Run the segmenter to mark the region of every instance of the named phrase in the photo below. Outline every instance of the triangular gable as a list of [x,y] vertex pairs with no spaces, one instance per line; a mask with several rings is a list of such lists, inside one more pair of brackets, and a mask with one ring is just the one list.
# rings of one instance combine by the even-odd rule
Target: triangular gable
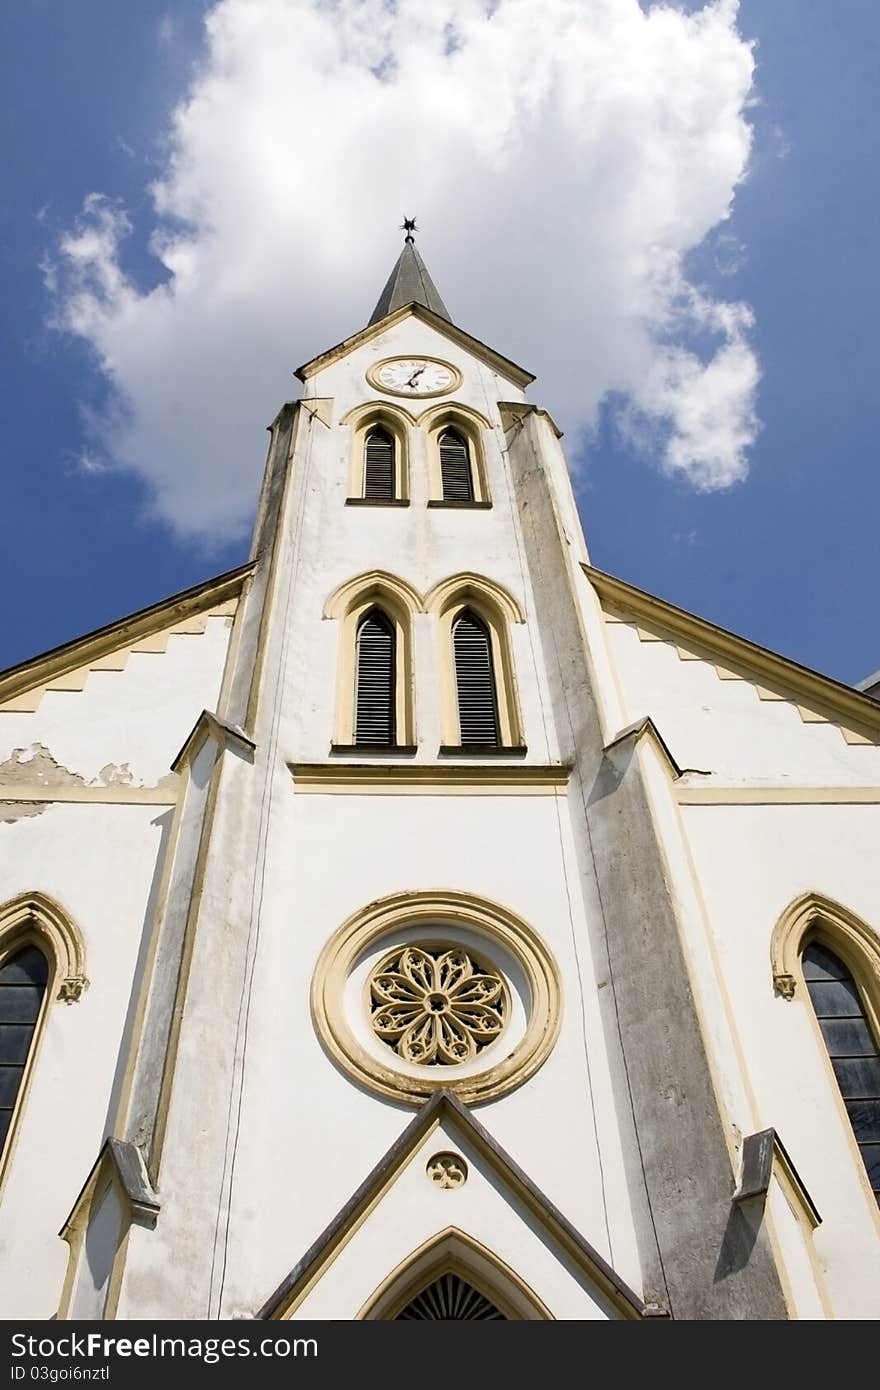
[[82,689],[88,669],[121,669],[113,664],[117,654],[132,648],[164,650],[148,646],[162,633],[202,631],[208,613],[232,612],[246,580],[253,571],[255,564],[249,563],[211,579],[30,659],[0,674],[0,709],[36,709],[34,693],[39,694],[46,687],[61,689]]
[[436,329],[439,333],[470,352],[518,386],[524,388],[536,379],[534,375],[423,305],[413,302],[394,311],[296,369],[295,375],[304,382],[320,370],[343,358],[364,344],[410,316],[416,317]]
[[808,722],[811,716],[839,725],[849,743],[877,743],[880,739],[880,703],[858,690],[819,673],[584,563],[582,568],[606,610],[636,623],[640,628],[717,667],[720,674],[730,673],[754,684],[763,697],[788,700],[795,704]]
[[[517,1208],[526,1209],[523,1218],[510,1218],[538,1229],[541,1242],[564,1268],[575,1271],[618,1318],[633,1319],[666,1315],[664,1311],[644,1303],[540,1190],[452,1092],[439,1089],[423,1107],[333,1220],[265,1303],[256,1317],[271,1320],[289,1318],[328,1274],[335,1260],[346,1253],[363,1225],[391,1195],[394,1187],[426,1146],[433,1149],[432,1136],[436,1133],[440,1142],[454,1134],[457,1146],[490,1176],[492,1189],[501,1191]],[[443,1208],[450,1222],[420,1241],[414,1233],[415,1254],[441,1247],[453,1232],[456,1208],[453,1204]],[[487,1242],[480,1246],[478,1239],[461,1231],[460,1241],[482,1249],[488,1256]],[[374,1294],[376,1284],[358,1292],[357,1299]],[[384,1239],[379,1257],[386,1259]],[[430,1177],[421,1172],[421,1181],[429,1183]],[[541,1301],[539,1289],[532,1301]],[[398,1272],[396,1267],[389,1272],[393,1278]]]

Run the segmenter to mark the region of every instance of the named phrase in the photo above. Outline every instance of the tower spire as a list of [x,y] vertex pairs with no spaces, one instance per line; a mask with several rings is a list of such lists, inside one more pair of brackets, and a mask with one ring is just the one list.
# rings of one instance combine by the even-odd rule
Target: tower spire
[[439,294],[415,245],[416,218],[404,217],[401,228],[405,233],[405,244],[368,322],[372,324],[405,305],[412,303],[420,304],[450,322],[450,316]]

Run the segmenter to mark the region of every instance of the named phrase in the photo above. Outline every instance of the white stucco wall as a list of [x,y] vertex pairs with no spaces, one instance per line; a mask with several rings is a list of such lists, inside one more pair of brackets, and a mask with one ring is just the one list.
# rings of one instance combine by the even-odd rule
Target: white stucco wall
[[[160,853],[172,821],[175,791],[170,765],[203,707],[214,709],[219,695],[232,619],[227,614],[207,617],[204,633],[169,634],[165,652],[129,652],[124,670],[90,670],[82,691],[45,691],[34,712],[0,711],[0,903],[34,891],[53,897],[75,924],[83,938],[89,987],[75,1004],[50,999],[6,1170],[0,1206],[0,1286],[5,1317],[49,1317],[56,1313],[69,1251],[58,1235],[114,1121],[161,865]],[[126,788],[166,786],[169,805],[125,804]],[[23,804],[14,798],[35,793],[42,799]],[[109,785],[108,805],[96,800]],[[71,800],[52,802],[56,791]]]
[[626,712],[626,723],[650,714],[680,766],[705,771],[723,785],[856,786],[880,785],[880,746],[848,744],[834,725],[804,722],[794,704],[779,700],[761,700],[754,685],[744,680],[721,679],[712,665],[700,660],[681,660],[673,643],[641,640],[634,625],[608,621],[606,631]]
[[[414,1112],[359,1085],[321,1049],[308,1001],[319,952],[344,920],[377,898],[404,890],[460,889],[509,907],[539,934],[559,965],[563,1016],[557,1043],[539,1072],[517,1089],[478,1108],[480,1122],[637,1293],[641,1271],[623,1156],[628,1097],[612,1085],[618,1061],[599,1021],[606,972],[591,956],[598,906],[579,868],[567,798],[550,795],[360,795],[307,791],[295,783],[287,764],[363,762],[365,754],[332,755],[341,623],[321,617],[328,598],[343,581],[380,568],[422,592],[451,575],[475,571],[509,590],[527,617],[510,635],[529,766],[560,759],[551,696],[559,662],[548,671],[535,620],[535,576],[526,566],[497,401],[523,399],[519,389],[428,325],[409,318],[309,379],[305,396],[331,401],[330,425],[300,416],[262,655],[263,679],[253,753],[227,752],[218,776],[208,747],[197,761],[168,902],[189,891],[209,775],[217,792],[216,817],[206,858],[160,1176],[162,1210],[155,1230],[132,1231],[119,1316],[253,1315],[403,1130]],[[769,931],[788,901],[812,886],[877,924],[880,918],[874,854],[878,806],[678,806],[659,753],[647,777],[733,1156],[745,1127],[776,1126],[825,1219],[813,1240],[839,1316],[878,1316],[868,1262],[876,1256],[876,1223],[806,1005],[774,998],[768,969]],[[28,1275],[15,1307],[21,1315],[48,1316],[57,1303],[67,1250],[54,1236],[95,1159],[112,1105],[161,834],[172,812],[144,806],[61,805],[0,828],[0,894],[38,888],[57,897],[82,926],[92,987],[77,1006],[52,1005],[0,1216],[0,1240]],[[725,785],[864,787],[880,781],[880,749],[847,745],[834,727],[804,723],[791,704],[761,701],[750,683],[730,680],[621,624],[603,624],[590,591],[583,604],[605,736],[650,713],[679,762]],[[83,693],[48,692],[36,714],[0,715],[0,759],[39,743],[73,774],[94,782],[108,764],[127,765],[135,782],[158,783],[202,707],[216,708],[226,647],[227,619],[210,619],[206,635],[171,637],[166,655],[132,654],[125,673],[91,673]],[[483,436],[491,509],[429,510],[424,433],[410,429],[410,507],[348,507],[352,431],[338,422],[352,407],[381,397],[364,380],[369,365],[392,355],[436,355],[459,365],[465,379],[456,397],[491,420]],[[421,1155],[312,1292],[299,1316],[352,1317],[399,1261],[446,1224],[459,1225],[515,1267],[560,1318],[596,1317],[598,1306],[488,1177],[450,1195],[426,1189]],[[419,613],[415,622],[416,765],[440,762],[439,654],[436,620]],[[53,1143],[74,1076],[88,1076],[69,1136]],[[571,497],[560,483],[559,512],[576,559],[584,554]],[[803,1308],[814,1306],[801,1249],[790,1255]],[[562,458],[548,446],[544,465],[558,475]],[[44,1191],[52,1192],[51,1210],[36,1210]]]
[[[440,581],[458,573],[476,572],[506,588],[529,616],[531,605],[530,589],[519,540],[516,507],[505,462],[497,400],[522,400],[522,392],[424,323],[412,319],[394,327],[308,381],[308,395],[333,398],[333,428],[314,424],[297,460],[305,475],[305,505],[293,522],[291,570],[278,585],[278,603],[285,608],[274,637],[280,643],[282,631],[290,631],[282,735],[291,758],[302,761],[326,758],[332,737],[340,622],[321,618],[325,603],[341,583],[375,569],[389,571],[423,594]],[[347,507],[353,430],[335,423],[365,401],[384,400],[416,412],[437,404],[382,396],[366,383],[364,373],[376,361],[395,354],[440,356],[461,367],[465,380],[454,398],[489,418],[493,428],[482,433],[491,504],[490,510],[428,509],[427,449],[424,429],[410,428],[410,507]],[[545,761],[557,755],[541,714],[542,690],[546,696],[546,679],[539,645],[526,625],[512,624],[510,629],[524,729],[530,760]],[[420,615],[415,622],[415,670],[418,759],[434,761],[441,739],[436,621]]]
[[84,1243],[83,1254],[72,1293],[69,1315],[70,1320],[96,1320],[103,1316],[108,1286],[118,1245],[126,1224],[125,1208],[116,1183],[110,1179],[103,1192],[96,1195]]
[[[165,652],[130,652],[123,671],[90,670],[83,691],[45,691],[34,712],[15,712],[0,708],[0,792],[13,777],[21,782],[30,781],[35,747],[46,749],[65,772],[91,783],[119,782],[134,785],[155,785],[168,775],[171,762],[203,708],[214,709],[219,695],[232,618],[220,615],[208,618],[204,633],[169,635]],[[32,780],[44,781],[39,773]]]
[[4,1317],[49,1318],[56,1312],[67,1262],[68,1247],[57,1235],[94,1163],[110,1123],[120,1080],[121,1053],[134,1006],[138,962],[144,943],[163,832],[172,817],[170,807],[56,803],[38,816],[0,826],[0,902],[36,888],[54,898],[77,924],[85,943],[85,969],[91,985],[75,1004],[50,999],[0,1201],[0,1283]]
[[682,813],[724,987],[728,995],[747,1083],[754,1097],[757,1128],[776,1127],[823,1219],[813,1238],[837,1317],[880,1317],[876,1272],[880,1235],[877,1210],[808,1000],[799,995],[789,1002],[773,992],[769,942],[776,921],[795,898],[812,890],[844,905],[880,933],[880,894],[876,850],[880,828],[880,806],[683,806]]
[[[237,955],[222,956],[220,922],[197,942],[181,1039],[181,1084],[172,1099],[163,1169],[163,1212],[154,1234],[138,1233],[127,1308],[137,1317],[159,1312],[170,1258],[198,1316],[209,1307],[209,1264],[197,1239],[186,1186],[196,1184],[206,1215],[214,1203],[223,1229],[227,1196],[217,1185],[220,1172],[235,1170],[227,1241],[214,1255],[226,1270],[223,1314],[253,1314],[406,1126],[413,1112],[359,1086],[322,1051],[309,1013],[309,993],[319,952],[346,917],[381,895],[437,888],[464,890],[510,907],[539,933],[559,964],[563,1004],[560,1038],[539,1072],[519,1089],[478,1109],[483,1124],[629,1284],[638,1289],[641,1277],[588,932],[565,796],[330,795],[299,791],[285,764],[345,762],[331,753],[340,648],[339,621],[321,617],[328,598],[340,584],[372,569],[388,570],[422,593],[453,574],[475,572],[505,587],[523,608],[527,622],[509,627],[528,754],[517,765],[559,760],[548,685],[496,401],[520,399],[522,393],[424,324],[409,320],[309,381],[309,396],[332,399],[332,427],[314,420],[301,423],[265,648],[254,806],[266,825],[265,863],[215,866],[231,895],[224,920],[259,922],[253,977]],[[355,405],[378,397],[363,377],[370,363],[397,353],[438,355],[461,366],[465,381],[456,398],[487,414],[493,427],[482,434],[492,507],[484,511],[428,509],[425,442],[417,428],[410,433],[411,506],[404,508],[348,507],[352,432],[335,424]],[[188,1077],[211,1063],[204,1042],[213,1004],[213,973],[223,961],[241,982],[248,1018],[240,1116],[211,1160],[192,1154],[198,1128]],[[415,693],[418,751],[407,763],[436,763],[441,742],[437,621],[421,613],[415,620]],[[234,816],[221,791],[219,822]]]
[[[521,1277],[526,1270],[528,1287],[557,1319],[602,1320],[618,1316],[611,1304],[561,1250],[548,1231],[537,1224],[534,1217],[454,1125],[445,1123],[425,1138],[361,1226],[343,1244],[338,1255],[295,1312],[295,1319],[351,1319],[357,1316],[389,1274],[427,1243],[451,1227],[469,1234]],[[466,1159],[468,1177],[462,1188],[446,1191],[433,1185],[425,1172],[434,1153],[451,1150]]]
[[[787,1001],[773,992],[769,942],[776,921],[794,899],[811,890],[840,903],[880,933],[880,887],[876,851],[880,806],[870,801],[880,785],[880,747],[847,743],[834,724],[805,722],[793,702],[760,699],[754,683],[721,678],[708,662],[681,658],[672,642],[641,639],[634,624],[612,621],[604,626],[626,723],[650,714],[680,766],[709,775],[688,772],[676,788],[665,771],[658,815],[677,892],[692,979],[721,1094],[733,1126],[732,1137],[772,1125],[779,1133],[824,1220],[809,1240],[835,1317],[877,1317],[880,1313],[874,1276],[880,1245],[880,1220],[808,999]],[[770,1205],[788,1267],[788,1281],[801,1316],[820,1316],[817,1292],[784,1199],[777,1193]],[[768,787],[802,797],[807,804],[747,804],[741,799]],[[701,789],[722,796],[726,787],[739,804],[673,806]],[[836,797],[836,802],[809,804],[810,790]],[[846,796],[870,798],[863,804],[846,804]]]
[[[260,1252],[260,1283],[271,1288],[311,1242],[400,1133],[411,1113],[362,1091],[323,1054],[311,1023],[307,1002],[315,963],[327,939],[352,912],[387,893],[444,886],[472,892],[513,909],[541,935],[558,963],[563,989],[563,1021],[559,1040],[541,1070],[524,1086],[478,1109],[481,1122],[628,1282],[637,1287],[640,1274],[623,1178],[617,1126],[593,975],[586,953],[580,905],[571,871],[572,849],[554,797],[364,797],[307,795],[294,796],[277,820],[273,900],[264,908],[262,953],[255,980],[253,1067],[245,1097],[245,1127],[262,1129],[276,1156],[284,1155],[277,1181],[263,1171],[257,1145],[240,1151],[242,1196],[234,1236],[242,1260],[251,1245],[247,1214],[259,1186],[266,1209],[275,1211]],[[286,1202],[283,1192],[294,1174],[310,1193],[308,1204]],[[289,1109],[272,1101],[287,1092]]]

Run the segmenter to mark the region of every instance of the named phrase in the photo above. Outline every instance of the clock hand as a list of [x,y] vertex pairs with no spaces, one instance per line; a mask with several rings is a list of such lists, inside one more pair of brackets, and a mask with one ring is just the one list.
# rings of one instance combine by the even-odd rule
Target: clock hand
[[423,365],[413,373],[407,383],[408,387],[413,387],[415,385],[416,379],[419,376],[425,371],[425,367]]

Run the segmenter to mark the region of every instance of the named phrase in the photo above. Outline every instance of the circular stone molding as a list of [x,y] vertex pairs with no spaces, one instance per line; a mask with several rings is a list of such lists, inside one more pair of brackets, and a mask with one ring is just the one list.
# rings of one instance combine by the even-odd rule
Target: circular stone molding
[[[458,390],[464,378],[458,367],[444,359],[417,354],[410,357],[397,356],[386,358],[372,365],[366,372],[366,378],[370,385],[384,393],[407,398],[429,399],[449,395]],[[397,387],[383,380],[383,370],[398,364],[416,371],[432,368],[438,368],[448,373],[449,379],[436,389],[419,389],[418,385],[411,387],[407,384]]]
[[[497,1098],[523,1083],[544,1063],[558,1035],[561,1013],[561,991],[557,965],[541,938],[523,921],[505,907],[460,891],[439,891],[398,893],[372,903],[349,918],[327,943],[319,958],[312,983],[311,1004],[315,1028],[327,1053],[358,1082],[391,1099],[417,1105],[441,1087],[455,1091],[464,1102],[475,1103]],[[450,960],[465,958],[484,980],[490,994],[497,979],[498,1026],[490,1043],[471,1047],[466,1062],[434,1056],[428,1064],[418,1065],[411,1052],[399,1053],[400,1038],[384,1037],[375,1019],[382,1009],[376,993],[408,952],[410,970],[415,962],[431,974],[429,962],[442,963],[448,981]],[[378,954],[358,995],[355,987],[367,961]],[[423,991],[429,1003],[439,1004],[440,989]],[[355,1000],[359,1002],[364,1018],[358,1018]],[[519,1027],[513,1023],[513,1012],[520,1014]]]

